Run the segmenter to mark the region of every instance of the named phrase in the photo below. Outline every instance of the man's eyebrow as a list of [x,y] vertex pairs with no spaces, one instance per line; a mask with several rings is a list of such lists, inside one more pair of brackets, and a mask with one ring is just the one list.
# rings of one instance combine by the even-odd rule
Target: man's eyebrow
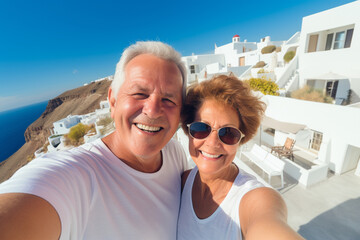
[[136,84],[131,85],[130,88],[131,89],[140,91],[147,92],[148,90],[148,88],[146,86],[135,83]]
[[164,96],[168,98],[173,98],[176,96],[172,93],[165,93]]
[[[148,87],[138,83],[135,83],[130,86],[130,90],[140,91],[145,93],[149,91],[150,91]],[[164,97],[169,98],[176,98],[177,96],[178,95],[170,92],[165,92],[163,95]]]

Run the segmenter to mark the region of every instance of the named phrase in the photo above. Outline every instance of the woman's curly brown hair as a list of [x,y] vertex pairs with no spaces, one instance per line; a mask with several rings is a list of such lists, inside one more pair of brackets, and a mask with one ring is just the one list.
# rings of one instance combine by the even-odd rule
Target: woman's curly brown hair
[[188,133],[187,125],[193,122],[196,114],[205,100],[214,99],[219,102],[232,107],[237,111],[240,122],[239,130],[246,136],[241,140],[240,144],[244,144],[254,137],[261,122],[266,106],[266,104],[253,95],[249,86],[244,82],[233,76],[220,75],[214,77],[210,80],[202,81],[201,83],[190,86],[187,90],[185,102],[181,112],[181,117],[182,127],[185,133]]

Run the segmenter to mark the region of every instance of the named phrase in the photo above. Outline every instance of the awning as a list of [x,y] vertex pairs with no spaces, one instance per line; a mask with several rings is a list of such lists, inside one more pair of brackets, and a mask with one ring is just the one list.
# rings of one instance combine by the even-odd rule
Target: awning
[[322,80],[337,80],[348,79],[348,77],[346,77],[346,76],[331,72],[327,72],[329,73],[322,74],[318,76],[310,78],[307,79]]
[[307,127],[306,125],[293,123],[280,121],[270,117],[266,116],[265,115],[261,124],[263,129],[266,127],[275,129],[283,132],[296,134],[299,131],[306,128]]

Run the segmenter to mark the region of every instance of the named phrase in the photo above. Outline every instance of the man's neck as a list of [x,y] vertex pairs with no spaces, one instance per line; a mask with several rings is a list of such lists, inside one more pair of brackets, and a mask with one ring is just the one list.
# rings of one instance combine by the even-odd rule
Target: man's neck
[[103,142],[116,157],[130,167],[138,171],[146,173],[153,173],[159,171],[162,165],[162,155],[161,151],[154,155],[148,156],[138,156],[131,153],[127,148],[121,147],[125,145],[121,143],[121,138],[117,137],[115,133],[113,133],[101,139]]

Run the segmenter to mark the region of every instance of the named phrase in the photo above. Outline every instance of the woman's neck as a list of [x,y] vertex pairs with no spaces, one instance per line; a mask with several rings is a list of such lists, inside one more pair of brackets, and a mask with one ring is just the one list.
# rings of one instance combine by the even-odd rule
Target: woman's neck
[[239,171],[235,164],[231,164],[221,175],[216,177],[212,176],[205,176],[199,172],[195,177],[192,192],[192,197],[193,207],[196,214],[199,219],[204,219],[212,215],[220,205],[223,201],[229,192],[234,181]]

